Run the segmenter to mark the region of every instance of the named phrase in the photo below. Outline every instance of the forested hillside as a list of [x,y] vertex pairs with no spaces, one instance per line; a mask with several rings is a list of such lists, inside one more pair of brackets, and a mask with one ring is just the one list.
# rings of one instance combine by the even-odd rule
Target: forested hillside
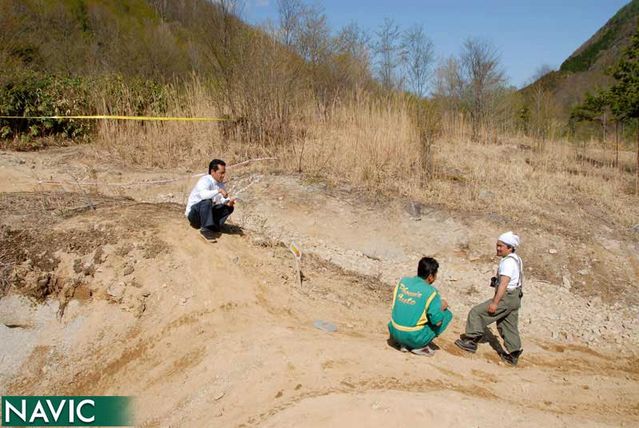
[[546,73],[523,91],[529,95],[542,89],[552,93],[553,100],[556,104],[556,114],[566,121],[571,107],[575,104],[583,101],[586,92],[592,91],[598,87],[605,87],[611,85],[612,79],[608,69],[618,62],[624,48],[630,44],[630,39],[637,30],[639,14],[639,0],[632,0],[618,11],[611,19],[562,63],[559,70]]

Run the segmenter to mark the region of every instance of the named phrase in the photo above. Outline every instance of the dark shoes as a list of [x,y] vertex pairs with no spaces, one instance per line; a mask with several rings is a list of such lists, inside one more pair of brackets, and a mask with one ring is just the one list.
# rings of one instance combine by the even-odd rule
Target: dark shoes
[[523,352],[523,350],[518,350],[520,351],[515,351],[511,353],[510,354],[506,353],[500,355],[501,359],[507,364],[511,366],[516,366],[518,362],[518,359]]
[[216,237],[220,233],[213,230],[205,228],[201,228],[199,233],[202,238],[207,242],[208,242],[212,243],[216,241]]
[[[483,338],[470,338],[463,336],[455,341],[455,345],[467,352],[474,353],[477,351],[477,343]],[[521,350],[510,353],[501,353],[500,356],[502,360],[507,364],[511,366],[516,366],[519,358],[523,351],[524,350]]]
[[477,342],[482,338],[470,338],[465,337],[458,339],[455,341],[455,345],[467,352],[474,353],[477,351]]

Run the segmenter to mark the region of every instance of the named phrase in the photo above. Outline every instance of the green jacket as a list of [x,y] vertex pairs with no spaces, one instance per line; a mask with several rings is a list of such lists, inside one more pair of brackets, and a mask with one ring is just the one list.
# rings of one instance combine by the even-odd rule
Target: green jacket
[[441,308],[441,298],[436,288],[418,276],[402,278],[397,285],[393,294],[393,300],[391,316],[391,320],[388,325],[391,336],[399,343],[409,348],[419,348],[425,346],[437,336],[437,324],[443,323],[445,316]]

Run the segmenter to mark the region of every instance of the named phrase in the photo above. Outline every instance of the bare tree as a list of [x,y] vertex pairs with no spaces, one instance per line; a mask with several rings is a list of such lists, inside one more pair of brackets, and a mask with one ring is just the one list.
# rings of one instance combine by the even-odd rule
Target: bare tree
[[377,38],[373,46],[374,51],[376,55],[376,73],[383,87],[390,90],[401,87],[401,80],[396,74],[401,62],[400,39],[400,32],[399,27],[392,19],[386,18],[381,26],[375,33]]
[[531,79],[530,83],[534,83],[540,79],[554,70],[550,65],[546,64],[543,64],[537,68],[534,73]]
[[341,29],[335,38],[334,43],[336,52],[350,55],[359,62],[368,64],[370,60],[369,44],[370,40],[370,36],[354,22],[351,22]]
[[459,107],[463,97],[464,85],[460,63],[453,55],[441,62],[435,71],[435,97],[446,101],[449,107],[455,109]]
[[434,60],[434,46],[432,42],[426,35],[421,25],[415,25],[403,33],[402,42],[402,52],[403,60],[406,70],[406,76],[408,84],[408,89],[420,97],[424,97],[433,73],[432,67]]
[[280,39],[283,44],[289,47],[293,46],[300,29],[302,19],[305,12],[305,6],[301,0],[277,0],[279,20],[280,34]]
[[330,31],[325,13],[318,5],[313,7],[305,7],[300,21],[299,30],[295,35],[295,46],[299,54],[308,61],[315,65],[325,62],[330,52]]
[[500,58],[498,52],[489,42],[472,38],[465,41],[460,58],[462,74],[466,89],[466,97],[471,118],[473,141],[478,141],[480,129],[483,125],[490,106],[491,97],[495,92],[505,81],[505,76],[500,64]]
[[553,70],[549,65],[541,65],[535,72],[532,78],[532,86],[528,95],[528,100],[530,116],[530,128],[537,139],[537,149],[540,150],[544,148],[546,141],[550,134],[553,118],[556,114],[553,94],[547,83],[541,79]]
[[369,35],[356,24],[352,22],[341,29],[337,35],[333,40],[333,51],[335,55],[334,59],[336,66],[337,77],[342,79],[341,85],[344,87],[353,87],[364,84],[370,80],[370,52],[369,45],[370,39]]

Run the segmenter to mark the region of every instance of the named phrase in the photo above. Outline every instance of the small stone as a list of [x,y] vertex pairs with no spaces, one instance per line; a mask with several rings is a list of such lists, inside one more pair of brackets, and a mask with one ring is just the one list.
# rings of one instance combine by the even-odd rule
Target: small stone
[[214,400],[217,401],[224,397],[225,393],[224,391],[220,391],[222,392],[218,392],[214,397]]
[[552,249],[552,248],[548,250],[549,255],[550,254],[554,254],[553,255],[558,253],[559,252],[555,249]]
[[425,206],[421,203],[417,201],[411,201],[406,204],[405,209],[410,216],[414,218],[418,218],[421,217],[422,211],[424,207]]
[[127,266],[126,266],[123,272],[124,276],[126,276],[131,274],[135,271],[134,270],[133,266],[129,265]]
[[125,284],[123,283],[118,283],[116,284],[112,284],[107,290],[107,294],[111,297],[116,300],[121,300],[124,294],[125,290]]
[[89,262],[90,263],[86,263],[83,268],[83,272],[85,276],[92,276],[94,275],[96,270],[94,264]]
[[488,190],[482,189],[479,193],[478,195],[478,199],[484,201],[491,201],[495,198],[495,194],[492,192]]

